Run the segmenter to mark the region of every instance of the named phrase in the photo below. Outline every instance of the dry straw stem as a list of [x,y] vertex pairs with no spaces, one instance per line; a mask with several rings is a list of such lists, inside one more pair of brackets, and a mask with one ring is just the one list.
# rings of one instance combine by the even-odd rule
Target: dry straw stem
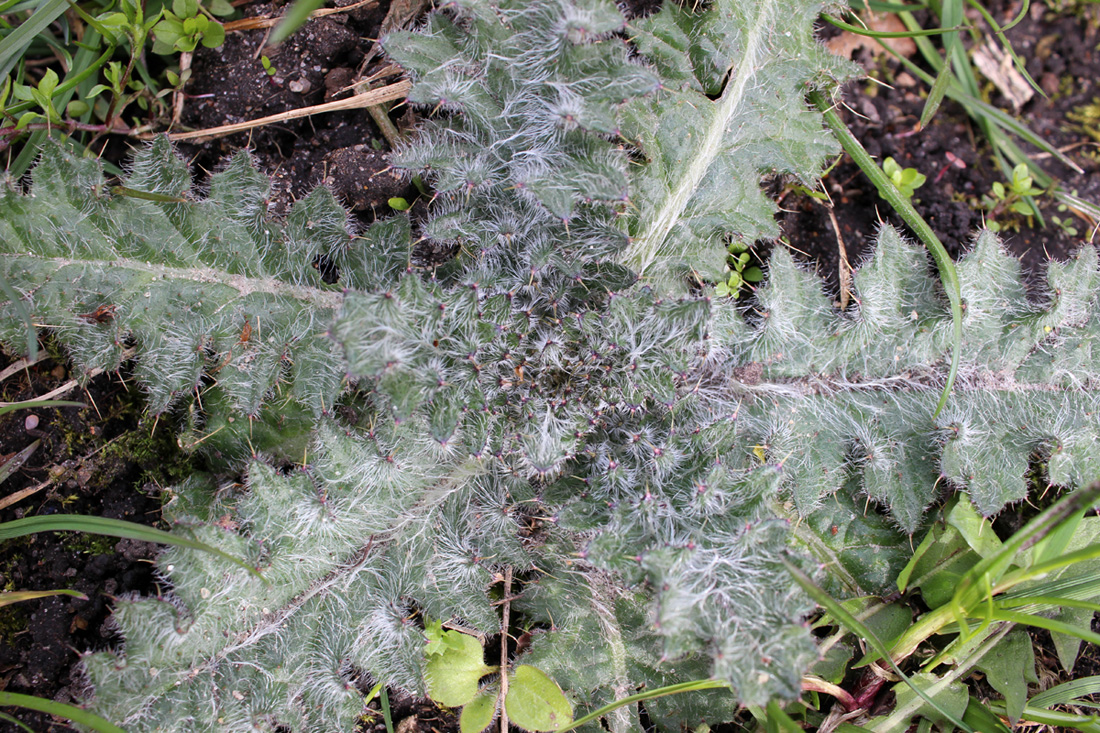
[[[245,18],[234,21],[230,21],[223,24],[226,32],[254,30],[274,27],[283,20],[285,16],[261,17]],[[309,16],[310,20],[334,14],[349,12],[363,6],[376,4],[378,0],[359,0],[361,1],[348,6],[333,8],[323,8],[312,12]]]
[[[349,98],[297,109],[253,120],[194,131],[168,134],[172,141],[205,139],[213,138],[285,121],[335,111],[361,108],[406,98],[412,84],[405,79],[392,84],[358,94]],[[152,139],[152,134],[141,135],[142,139]]]
[[53,480],[46,480],[34,486],[22,489],[0,499],[0,511],[26,498],[53,484]]

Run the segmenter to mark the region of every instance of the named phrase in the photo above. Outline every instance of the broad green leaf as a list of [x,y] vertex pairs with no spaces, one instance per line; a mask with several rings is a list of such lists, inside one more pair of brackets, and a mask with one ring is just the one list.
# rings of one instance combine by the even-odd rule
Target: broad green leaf
[[480,679],[495,670],[484,663],[484,649],[477,639],[466,634],[459,634],[456,641],[440,654],[432,655],[427,661],[425,674],[429,694],[433,700],[442,705],[450,707],[458,707],[466,705],[472,701],[478,693]]
[[58,595],[68,595],[87,600],[87,596],[76,591],[65,589],[56,589],[58,590],[36,591],[0,591],[0,607],[29,600]]
[[1003,545],[994,531],[991,523],[976,512],[972,504],[966,501],[956,501],[946,515],[946,523],[957,530],[961,536],[975,553],[982,558],[989,557],[997,553]]
[[928,551],[922,554],[914,566],[909,588],[920,588],[922,596],[930,608],[937,608],[948,602],[954,594],[960,580],[980,558],[968,545],[956,528],[935,524],[929,530],[929,535],[932,539]]
[[489,727],[496,717],[499,692],[499,683],[494,682],[487,685],[478,692],[474,699],[465,705],[462,709],[459,720],[460,733],[479,733]]
[[[1030,556],[1035,563],[1048,562],[1082,549],[1100,541],[1100,517],[1083,517],[1083,509],[1035,545]],[[1033,593],[1056,595],[1066,594],[1068,589],[1051,586],[1061,581],[1080,586],[1085,592],[1072,592],[1071,596],[1077,600],[1099,602],[1100,598],[1100,585],[1089,582],[1100,574],[1100,558],[1073,563],[1067,567],[1055,570],[1042,579],[1023,583],[1006,596],[1010,598],[1016,593],[1023,594]],[[1076,662],[1081,642],[1079,637],[1052,632],[1052,639],[1062,667],[1068,672],[1072,672]],[[1065,607],[1058,609],[1054,618],[1075,627],[1088,629],[1094,612],[1086,609]]]
[[528,665],[518,665],[509,676],[509,685],[504,704],[509,717],[517,725],[524,729],[534,731],[554,731],[573,722],[572,708],[559,687],[550,677],[536,668]]
[[1021,716],[1027,699],[1028,683],[1039,683],[1035,668],[1035,660],[1031,637],[1021,629],[1014,629],[997,643],[995,647],[978,661],[976,667],[984,673],[989,684],[1003,696],[1010,723],[1015,724]]
[[[888,645],[913,624],[913,613],[911,608],[907,605],[899,603],[882,604],[872,615],[864,617],[862,620],[868,630]],[[878,658],[878,654],[871,650],[858,662],[853,666],[860,667]]]

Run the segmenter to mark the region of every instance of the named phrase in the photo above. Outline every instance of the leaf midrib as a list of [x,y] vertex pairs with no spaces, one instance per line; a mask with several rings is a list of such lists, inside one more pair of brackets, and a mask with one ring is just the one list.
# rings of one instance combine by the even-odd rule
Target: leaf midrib
[[103,272],[121,269],[126,269],[152,276],[154,279],[181,280],[203,283],[220,284],[234,289],[243,297],[257,293],[261,293],[292,298],[309,303],[319,308],[338,310],[342,304],[344,293],[307,286],[290,284],[273,277],[253,277],[230,273],[210,267],[178,267],[156,264],[129,259],[103,260],[80,259],[60,257],[47,257],[26,253],[1,253],[0,258],[32,260],[48,265],[54,265],[58,271],[68,266],[80,266]]
[[760,4],[757,15],[747,33],[742,36],[745,40],[743,56],[731,64],[732,73],[721,95],[714,105],[710,124],[705,131],[702,143],[683,168],[680,176],[673,182],[668,195],[653,215],[647,219],[625,253],[624,261],[643,276],[656,260],[666,239],[679,220],[714,161],[722,153],[722,144],[727,128],[745,100],[747,84],[755,75],[758,68],[757,57],[771,14],[770,10],[775,0],[766,0]]

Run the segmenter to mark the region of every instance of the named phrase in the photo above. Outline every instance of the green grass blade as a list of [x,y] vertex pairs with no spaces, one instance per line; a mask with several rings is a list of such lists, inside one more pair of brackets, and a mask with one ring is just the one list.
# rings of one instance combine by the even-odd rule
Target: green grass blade
[[1033,546],[1031,557],[1032,564],[1045,561],[1060,556],[1069,545],[1077,531],[1084,517],[1085,509],[1080,509],[1068,518],[1053,531]]
[[1053,571],[1068,567],[1076,563],[1100,557],[1100,543],[1094,543],[1078,550],[1063,555],[1054,559],[1033,565],[1029,567],[1013,573],[1009,578],[1016,583],[1040,577]]
[[46,531],[72,531],[131,539],[149,542],[168,544],[212,553],[232,562],[258,577],[263,579],[257,569],[219,549],[198,541],[166,532],[152,527],[115,519],[77,515],[52,515],[48,516],[23,518],[0,524],[0,541]]
[[89,600],[85,594],[69,589],[53,589],[55,590],[37,591],[10,591],[0,592],[0,607],[35,599],[59,595],[69,595],[84,600]]
[[[981,3],[970,0],[970,5],[976,9],[990,26],[1005,50],[1012,58],[1018,72],[1024,77],[1031,87],[1040,93],[1044,97],[1048,97],[1027,71],[1023,62],[1017,54],[1004,33],[1007,28],[1000,27],[989,12]],[[1024,17],[1022,13],[1026,13],[1028,2],[1025,0],[1023,9],[1008,27],[1016,24]]]
[[912,575],[919,561],[928,551],[933,545],[936,540],[935,534],[930,528],[926,535],[914,552],[909,561],[899,574],[896,583],[897,588],[899,593],[905,593]]
[[943,245],[930,227],[913,207],[910,201],[903,196],[848,129],[819,91],[809,93],[809,99],[822,113],[826,123],[837,137],[841,145],[877,188],[880,196],[888,202],[928,249],[935,262],[950,305],[953,326],[951,363],[945,384],[933,416],[938,415],[949,399],[959,367],[962,336],[962,309],[961,286],[954,264]]
[[877,13],[893,13],[916,12],[927,9],[927,6],[923,4],[909,4],[882,2],[881,0],[849,0],[848,5],[852,10],[862,10],[867,9]]
[[1011,733],[1010,729],[1001,722],[1000,718],[978,700],[971,695],[962,719],[982,733]]
[[277,45],[287,38],[306,22],[312,12],[318,9],[323,5],[325,0],[296,0],[271,34],[269,41],[270,45]]
[[40,438],[36,440],[13,456],[0,466],[0,485],[31,456],[40,444]]
[[1091,218],[1095,221],[1100,219],[1100,206],[1060,189],[1053,190],[1053,195],[1060,203],[1064,204],[1069,208],[1080,212]]
[[922,129],[927,126],[938,110],[946,93],[951,81],[951,75],[948,67],[945,65],[939,72],[931,88],[920,118],[919,125]]
[[100,733],[127,733],[124,729],[111,723],[103,718],[79,707],[42,698],[4,691],[0,691],[0,705],[19,707],[46,713],[70,720]]
[[28,733],[37,733],[32,729],[23,723],[10,715],[0,712],[0,721],[5,721]]
[[1024,596],[1012,599],[1008,602],[998,601],[996,607],[1003,609],[1015,609],[1031,613],[1045,613],[1062,607],[1078,608],[1100,612],[1100,604],[1089,601],[1072,599],[1059,596],[1052,596],[1037,595],[1033,596]]
[[604,706],[576,720],[564,727],[557,729],[556,733],[565,733],[587,723],[597,720],[618,708],[635,703],[679,693],[692,691],[722,688],[729,688],[729,684],[718,680],[697,680],[667,686],[631,695]]
[[[961,104],[972,118],[978,119],[984,116],[997,126],[1031,144],[1054,157],[1078,173],[1085,172],[1080,167],[1050,143],[1034,132],[1023,123],[999,109],[966,92],[956,80],[952,79],[952,83],[948,84],[946,96]],[[887,45],[882,46],[904,65],[909,72],[930,86],[935,84],[935,78],[909,59],[897,53]],[[1033,175],[1040,186],[1047,186],[1042,177],[1049,182],[1049,177],[1034,165],[1029,163]],[[1025,161],[1026,157],[1020,150],[1022,158],[1019,162]],[[931,64],[938,70],[942,64],[942,60],[939,65]]]
[[1051,688],[1037,695],[1029,700],[1029,705],[1041,708],[1048,708],[1055,705],[1073,703],[1077,698],[1100,693],[1100,676],[1091,676],[1068,681]]
[[[944,62],[936,48],[928,38],[920,36],[914,36],[913,39],[918,49],[925,61],[932,70],[937,73],[943,67]],[[921,26],[911,12],[899,12],[897,17],[901,20],[908,30],[915,32],[921,30]],[[880,45],[883,45],[880,40]],[[890,50],[889,47],[884,47]]]
[[[1048,581],[1031,585],[1022,590],[1011,590],[1002,594],[998,601],[1009,605],[1025,598],[1043,597],[1059,599],[1063,601],[1091,601],[1100,597],[1100,578],[1091,573],[1064,576]],[[1014,578],[1010,575],[1007,580],[1014,582]]]
[[[1100,733],[1100,716],[1095,715],[1087,716],[1067,712],[1046,710],[1029,704],[1025,706],[1021,720],[1047,725],[1056,730],[1064,728],[1077,730],[1083,733]],[[990,701],[987,706],[998,715],[1006,715],[1004,701]]]
[[1013,623],[1040,628],[1074,637],[1093,644],[1100,644],[1100,635],[1090,630],[1074,626],[1065,622],[1025,613],[1003,610],[996,610],[993,614],[994,620],[1007,621]]
[[[1030,0],[1023,0],[1020,8],[1016,17],[1007,24],[1000,27],[1000,31],[1003,32],[1010,30],[1027,17],[1030,7]],[[979,4],[974,0],[970,0],[971,4],[976,6]]]
[[779,703],[773,700],[768,703],[766,710],[766,729],[767,733],[803,733],[803,728],[784,711]]
[[821,17],[834,26],[857,35],[873,38],[912,38],[922,36],[940,35],[960,30],[960,27],[927,29],[898,31],[876,31],[860,26],[850,24],[824,12]]
[[384,684],[380,686],[380,704],[383,715],[387,733],[394,733],[394,729],[391,710],[388,695],[388,691]]
[[0,79],[6,77],[35,37],[44,30],[68,9],[68,0],[45,0],[31,16],[14,31],[0,41]]
[[0,417],[15,410],[26,409],[32,409],[52,407],[78,407],[83,408],[87,406],[84,403],[72,401],[52,400],[28,400],[14,403],[0,403]]
[[817,586],[810,577],[786,558],[782,558],[783,564],[799,586],[817,603],[828,611],[841,624],[867,642],[880,657],[889,663],[894,672],[926,703],[959,728],[969,733],[975,733],[974,729],[944,710],[903,672],[894,661],[890,652],[882,641],[864,624],[849,613],[843,606]]
[[[979,602],[981,595],[977,589],[985,585],[997,585],[1017,556],[1020,551],[1052,533],[1066,520],[1071,520],[1080,509],[1093,506],[1100,497],[1100,481],[1090,485],[1064,497],[1035,517],[1003,543],[1001,550],[977,563],[960,581],[951,603],[967,609]],[[1035,569],[1052,563],[1044,563],[1013,573],[1011,577],[1012,586],[1037,576]],[[1053,562],[1059,563],[1057,567],[1048,567],[1046,572],[1064,566],[1065,556]]]

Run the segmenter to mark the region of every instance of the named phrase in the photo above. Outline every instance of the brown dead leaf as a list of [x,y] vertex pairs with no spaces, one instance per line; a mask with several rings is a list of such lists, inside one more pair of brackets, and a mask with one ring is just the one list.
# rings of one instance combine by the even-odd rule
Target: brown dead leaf
[[[851,59],[853,54],[860,49],[867,49],[873,59],[885,52],[878,40],[844,30],[840,35],[829,40],[825,44],[830,51],[844,58]],[[885,32],[906,32],[907,28],[895,14],[884,14],[880,16],[873,16],[864,20],[869,30]],[[917,50],[915,42],[910,38],[887,38],[882,41],[903,57],[907,58],[915,54]]]
[[1024,76],[1017,70],[1011,57],[998,44],[987,38],[984,44],[972,52],[973,61],[983,75],[993,83],[1012,105],[1016,112],[1035,95],[1035,91]]

